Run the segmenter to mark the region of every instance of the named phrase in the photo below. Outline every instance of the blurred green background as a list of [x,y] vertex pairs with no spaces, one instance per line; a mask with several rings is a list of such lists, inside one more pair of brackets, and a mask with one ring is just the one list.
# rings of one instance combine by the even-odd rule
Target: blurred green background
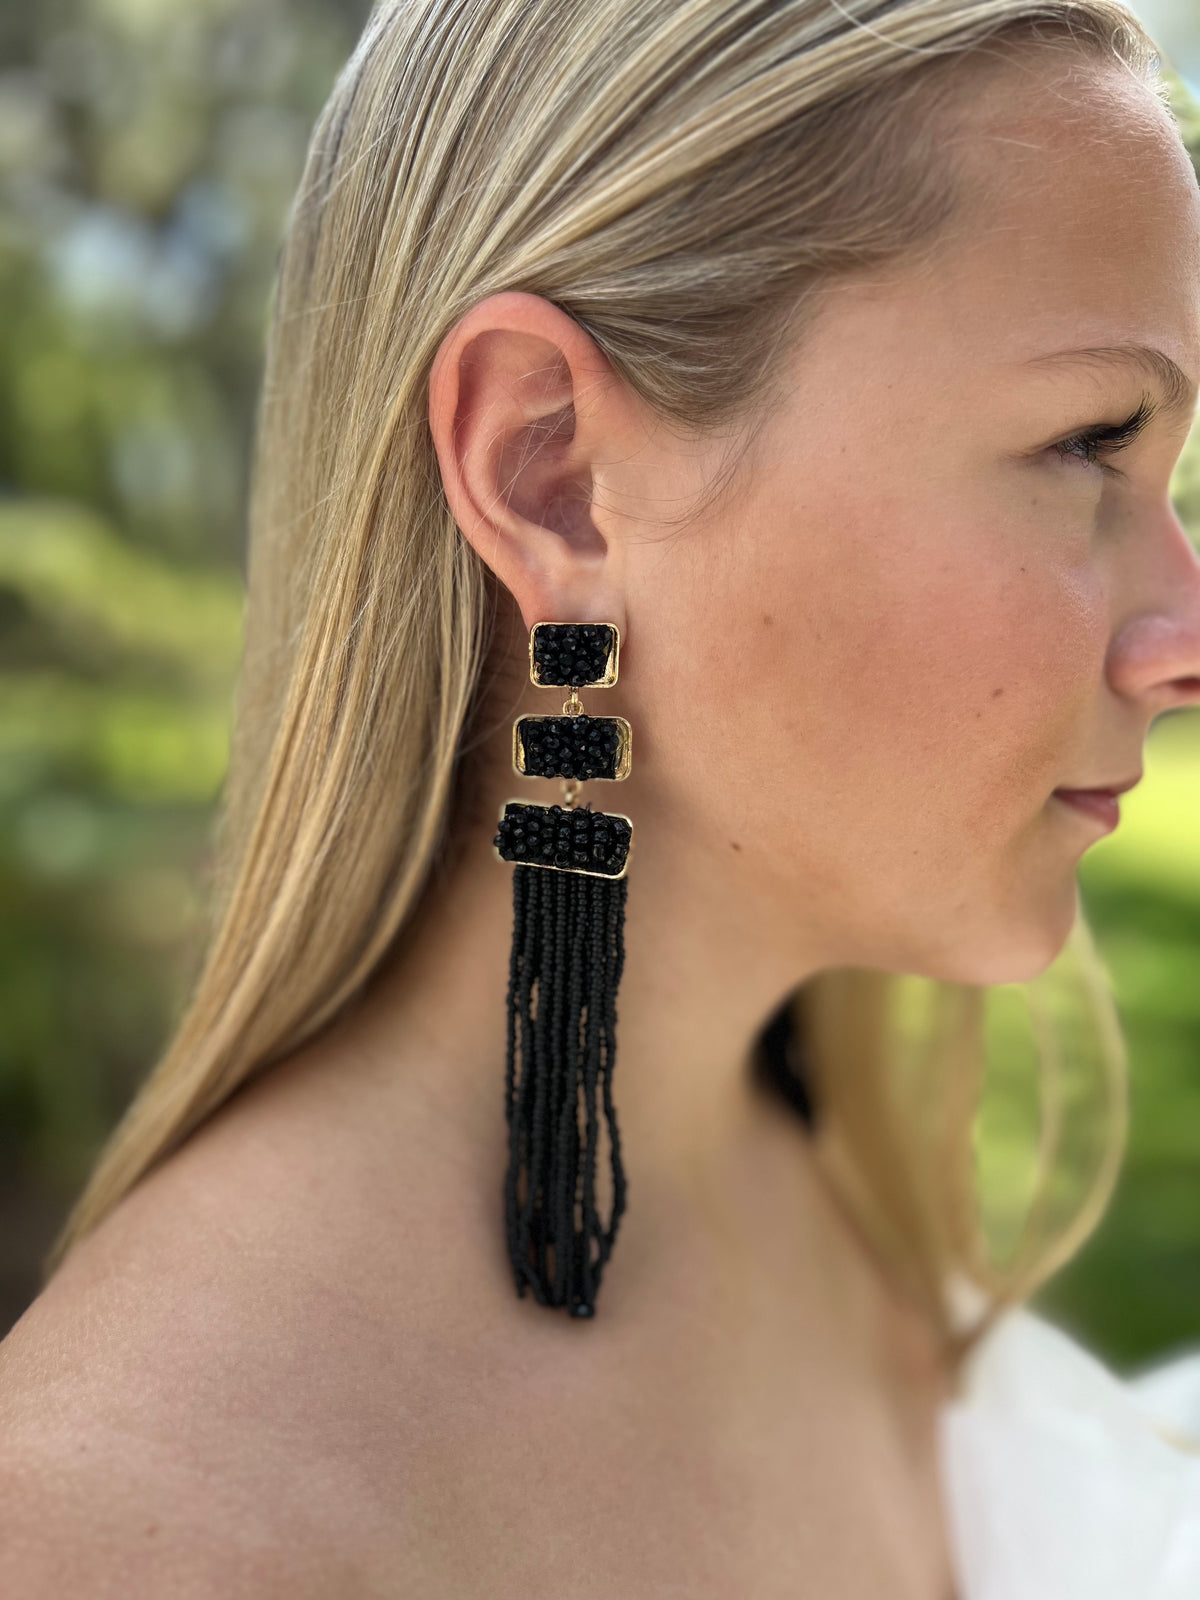
[[[368,0],[42,0],[0,16],[0,747],[0,1332],[37,1292],[37,1265],[102,1140],[161,1047],[198,954],[212,809],[222,782],[241,624],[241,557],[247,462],[271,278],[312,121],[365,18]],[[1200,712],[1163,718],[1150,738],[1145,784],[1125,801],[1121,829],[1086,855],[1081,875],[1086,903],[1123,1009],[1133,1064],[1133,1139],[1119,1190],[1100,1231],[1040,1299],[1115,1362],[1133,1365],[1200,1337]],[[1200,536],[1200,429],[1176,474],[1177,503]],[[1176,85],[1176,108],[1200,160],[1200,111]]]
[[37,1288],[37,1263],[105,1134],[161,1048],[196,957],[207,868],[207,830],[224,769],[241,622],[241,558],[248,454],[270,289],[286,210],[298,181],[311,124],[365,20],[368,0],[39,0],[0,8],[0,690],[0,1329],[11,1323]]

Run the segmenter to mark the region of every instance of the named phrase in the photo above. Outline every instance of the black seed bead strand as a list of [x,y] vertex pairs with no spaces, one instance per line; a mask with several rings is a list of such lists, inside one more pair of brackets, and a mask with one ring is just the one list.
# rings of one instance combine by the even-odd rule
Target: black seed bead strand
[[522,1004],[523,976],[528,969],[526,904],[528,898],[527,879],[533,875],[529,868],[514,868],[513,883],[513,935],[510,956],[509,979],[509,1026],[507,1030],[505,1079],[506,1122],[511,1129],[516,1117],[516,1059],[519,1048],[520,1017],[524,1008]]
[[[624,1177],[621,1169],[619,1140],[610,1096],[602,1088],[610,1066],[612,1041],[608,1013],[608,996],[614,977],[611,913],[618,884],[604,884],[594,880],[589,917],[591,948],[589,1011],[589,1044],[585,1059],[585,1093],[589,1109],[589,1152],[593,1159],[585,1159],[584,1186],[585,1231],[587,1239],[585,1279],[589,1301],[598,1288],[604,1264],[610,1254],[624,1195]],[[599,1113],[596,1104],[598,1091],[603,1094],[609,1136],[614,1206],[607,1231],[603,1228],[595,1205],[594,1159]],[[596,1239],[596,1256],[592,1257],[591,1240]]]
[[554,963],[550,1023],[552,1059],[567,1069],[553,1073],[549,1128],[554,1142],[546,1180],[553,1185],[553,1192],[544,1196],[544,1211],[549,1223],[554,1249],[554,1273],[552,1299],[558,1300],[565,1240],[569,1247],[570,1232],[564,1230],[562,1143],[560,1138],[563,1104],[566,1098],[572,1067],[566,1048],[566,1020],[565,1013],[569,948],[569,919],[574,883],[568,873],[554,874]]
[[[505,1116],[510,1146],[519,1149],[520,1134],[516,1116],[517,1081],[516,1074],[516,1060],[519,1048],[521,967],[525,933],[525,906],[526,894],[523,878],[530,875],[523,867],[513,872],[513,933],[510,956],[507,1008],[505,1081]],[[504,1182],[504,1197],[507,1235],[511,1255],[515,1241],[514,1216],[517,1164],[510,1159]],[[521,1285],[518,1279],[517,1290],[521,1293]]]
[[608,1229],[602,1239],[598,1269],[607,1260],[611,1252],[620,1219],[626,1207],[627,1183],[622,1160],[620,1138],[613,1096],[612,1079],[616,1056],[616,998],[625,962],[624,923],[628,884],[627,878],[606,885],[596,884],[603,902],[605,959],[601,964],[607,975],[600,997],[603,1008],[603,1061],[601,1076],[605,1116],[610,1139],[613,1182],[613,1197]]
[[542,895],[541,874],[531,870],[528,875],[531,880],[528,911],[532,945],[529,964],[529,980],[525,996],[522,1085],[523,1089],[521,1157],[525,1175],[525,1189],[519,1215],[519,1228],[524,1266],[524,1281],[536,1291],[537,1280],[532,1221],[536,1201],[535,1172],[533,1161],[533,1124],[536,1101],[537,1026],[535,1018],[542,939],[541,899]]
[[[510,1135],[510,1160],[505,1187],[506,1214],[510,1259],[514,1267],[517,1293],[523,1297],[527,1286],[536,1286],[529,1260],[532,1177],[530,1166],[529,1093],[534,1045],[533,997],[537,968],[538,927],[542,873],[518,865],[514,872],[514,956],[520,952],[510,971],[508,1068],[507,1077],[509,1091],[506,1105]],[[519,1195],[518,1178],[524,1169],[527,1185],[525,1197]],[[516,1056],[523,1062],[519,1083],[514,1083]]]
[[535,1096],[532,1121],[532,1141],[529,1160],[530,1188],[526,1200],[527,1225],[531,1231],[535,1257],[536,1288],[548,1280],[546,1222],[547,1197],[544,1192],[546,1162],[547,1116],[546,1098],[554,1059],[550,1046],[548,990],[554,969],[554,932],[553,903],[554,879],[540,872],[538,919],[540,933],[538,959],[537,997],[534,1025],[534,1064]]
[[534,1164],[533,1119],[536,1100],[535,1086],[538,1051],[538,1027],[536,1015],[543,934],[542,924],[543,874],[528,868],[523,875],[526,880],[526,912],[528,927],[525,947],[527,956],[519,1002],[521,1009],[521,1056],[523,1062],[518,1106],[521,1138],[516,1153],[525,1175],[526,1185],[519,1212],[515,1212],[517,1240],[516,1258],[520,1263],[519,1292],[523,1297],[526,1287],[532,1287],[536,1298],[540,1298],[533,1219],[537,1202],[537,1169]]
[[572,1257],[575,1249],[575,1216],[578,1182],[579,1143],[578,1110],[581,1058],[582,976],[586,945],[586,926],[582,912],[591,880],[571,874],[562,874],[570,892],[570,947],[567,970],[566,1034],[563,1039],[564,1059],[567,1065],[563,1104],[560,1109],[558,1160],[558,1238],[569,1243],[556,1264],[555,1300],[562,1304],[574,1302],[577,1278]]
[[[563,1016],[567,949],[567,921],[570,884],[567,873],[547,875],[548,895],[547,919],[552,931],[550,965],[547,972],[546,1021],[549,1060],[557,1065],[562,1063]],[[563,1084],[561,1071],[553,1070],[550,1076],[550,1090],[547,1107],[545,1184],[541,1212],[546,1233],[546,1284],[553,1283],[548,1248],[553,1245],[556,1270],[561,1243],[561,1216],[557,1204],[557,1179],[555,1151]]]
[[[510,1152],[506,1191],[509,1252],[520,1296],[530,1287],[539,1303],[566,1307],[572,1316],[589,1318],[625,1205],[626,1184],[611,1088],[615,1059],[616,991],[624,963],[623,930],[627,883],[569,873],[553,874],[522,868],[514,874],[514,931],[517,959],[510,965],[509,1022],[522,1072],[510,1090]],[[599,1093],[608,1130],[613,1199],[607,1228],[598,1216],[594,1186],[600,1120]],[[519,1208],[517,1174],[522,1168],[529,1185]],[[586,1122],[581,1142],[577,1114],[581,1087]],[[563,1080],[548,1107],[547,1091],[560,1076]],[[550,1250],[554,1256],[553,1273],[548,1272]]]
[[600,1036],[602,1021],[600,998],[608,968],[603,938],[603,887],[599,880],[589,880],[590,895],[587,909],[589,993],[587,999],[586,1039],[584,1054],[584,1097],[587,1110],[587,1139],[584,1162],[582,1203],[583,1229],[586,1245],[583,1267],[583,1287],[585,1300],[592,1303],[598,1285],[594,1278],[597,1264],[592,1255],[592,1239],[597,1239],[599,1264],[604,1261],[603,1230],[597,1210],[595,1179],[599,1130],[597,1100]]

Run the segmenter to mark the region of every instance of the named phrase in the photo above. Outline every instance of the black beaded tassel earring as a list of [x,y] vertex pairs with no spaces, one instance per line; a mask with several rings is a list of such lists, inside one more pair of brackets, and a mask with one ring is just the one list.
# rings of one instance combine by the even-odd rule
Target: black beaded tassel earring
[[[514,864],[514,922],[509,984],[505,1107],[510,1141],[505,1200],[507,1243],[519,1297],[530,1287],[539,1304],[566,1308],[571,1316],[589,1318],[625,1205],[626,1185],[612,1094],[617,994],[624,958],[624,917],[632,831],[631,819],[576,803],[582,781],[624,779],[631,767],[631,728],[625,718],[585,715],[578,690],[610,686],[617,681],[620,638],[616,624],[537,623],[529,635],[530,673],[534,685],[570,688],[561,716],[522,715],[513,724],[513,762],[517,774],[564,779],[563,805],[506,802],[494,842],[500,859]],[[609,1220],[603,1224],[597,1208],[596,1176],[602,1121],[607,1131],[612,1187]]]

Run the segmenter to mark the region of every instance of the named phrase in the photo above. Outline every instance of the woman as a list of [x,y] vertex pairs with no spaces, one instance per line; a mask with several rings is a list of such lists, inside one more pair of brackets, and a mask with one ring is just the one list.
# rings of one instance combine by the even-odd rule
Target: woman
[[[1200,700],[1200,564],[1167,500],[1200,375],[1200,197],[1139,28],[1113,0],[587,0],[413,0],[378,7],[319,124],[282,258],[258,443],[246,651],[209,959],[176,1039],[104,1154],[56,1255],[54,1276],[3,1348],[9,1587],[34,1594],[606,1597],[980,1595],[939,1475],[938,1428],[988,1327],[1079,1243],[1109,1192],[1120,1136],[1119,1093],[1090,1189],[993,1277],[966,1225],[981,986],[1036,978],[1079,932],[1075,865],[1112,825],[1155,715]],[[594,1173],[614,1231],[621,1172],[630,1200],[586,1322],[515,1288],[528,1238],[504,1241],[506,993],[519,1014],[521,942],[512,936],[514,869],[497,861],[497,814],[510,798],[563,804],[557,780],[513,775],[512,718],[558,708],[530,679],[530,629],[546,622],[619,628],[619,681],[586,704],[633,728],[633,767],[618,791],[589,782],[588,803],[633,819],[624,954],[603,977],[617,1010],[616,1134]],[[897,973],[936,981],[940,1018],[913,1076],[887,1002]],[[763,1035],[811,1077],[755,1072]],[[1119,1058],[1097,987],[1101,1045]]]

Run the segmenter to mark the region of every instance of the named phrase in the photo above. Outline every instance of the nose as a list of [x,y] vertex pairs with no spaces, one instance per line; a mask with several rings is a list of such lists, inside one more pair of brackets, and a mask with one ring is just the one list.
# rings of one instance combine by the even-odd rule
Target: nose
[[1200,703],[1200,555],[1174,510],[1168,504],[1156,529],[1143,526],[1138,541],[1138,576],[1130,585],[1135,597],[1115,629],[1108,654],[1107,673],[1111,687],[1121,695],[1140,701],[1152,716],[1176,708]]

